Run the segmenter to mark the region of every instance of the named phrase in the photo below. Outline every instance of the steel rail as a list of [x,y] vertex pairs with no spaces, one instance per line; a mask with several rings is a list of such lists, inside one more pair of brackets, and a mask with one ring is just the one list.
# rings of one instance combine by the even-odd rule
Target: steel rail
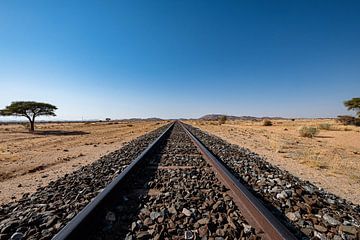
[[257,230],[257,233],[262,235],[263,239],[273,240],[288,239],[290,240],[297,239],[294,234],[288,230],[260,201],[226,168],[224,164],[213,155],[192,133],[188,130],[184,124],[180,122],[180,124],[199,150],[204,158],[208,161],[215,171],[219,179],[225,186],[231,190],[230,195],[232,196],[235,203],[239,208],[241,212],[249,223],[251,225]]
[[112,194],[114,194],[115,190],[119,188],[119,185],[123,184],[126,177],[131,173],[142,163],[146,156],[164,137],[174,125],[175,121],[155,140],[134,160],[108,185],[89,203],[69,222],[52,238],[53,240],[78,239],[82,239],[82,232],[88,232],[91,220],[97,214],[101,214],[100,211],[110,200]]

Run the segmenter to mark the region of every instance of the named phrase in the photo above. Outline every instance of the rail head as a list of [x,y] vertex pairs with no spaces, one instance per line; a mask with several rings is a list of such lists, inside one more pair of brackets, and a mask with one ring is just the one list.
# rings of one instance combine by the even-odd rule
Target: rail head
[[197,147],[203,156],[210,164],[214,169],[218,177],[230,190],[236,204],[242,212],[249,223],[259,230],[262,234],[264,239],[275,240],[285,239],[294,240],[298,238],[286,228],[245,186],[227,169],[225,165],[210,152],[186,127],[183,123],[179,122],[185,131]]
[[166,130],[157,138],[137,157],[109,184],[90,202],[69,222],[51,239],[54,240],[77,239],[76,236],[81,236],[80,232],[85,230],[87,226],[85,226],[89,219],[96,209],[100,208],[104,201],[123,180],[143,161],[145,157],[155,146],[170,130],[174,126],[175,122],[172,122]]

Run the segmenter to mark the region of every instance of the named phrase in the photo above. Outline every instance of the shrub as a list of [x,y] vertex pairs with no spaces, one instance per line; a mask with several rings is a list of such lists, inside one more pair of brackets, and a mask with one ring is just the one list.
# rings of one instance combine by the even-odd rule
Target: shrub
[[341,115],[340,117],[339,115],[337,121],[341,123],[341,124],[348,125],[354,125],[356,120],[355,117],[347,115]]
[[304,126],[299,129],[300,136],[305,137],[311,138],[317,135],[318,133],[319,135],[320,130],[318,128],[309,126]]
[[218,119],[220,125],[225,123],[227,119],[227,117],[223,115],[224,116],[220,116]]
[[331,124],[327,123],[322,123],[318,125],[318,128],[322,130],[331,130]]
[[269,120],[264,120],[263,122],[263,126],[272,126],[273,125],[271,121]]
[[360,126],[360,118],[355,118],[354,123],[355,126]]

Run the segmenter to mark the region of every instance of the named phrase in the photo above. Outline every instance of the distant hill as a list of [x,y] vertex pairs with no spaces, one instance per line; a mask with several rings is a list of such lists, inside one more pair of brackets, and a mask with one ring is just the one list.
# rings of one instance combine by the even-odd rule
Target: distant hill
[[122,120],[133,121],[161,121],[164,119],[153,117],[149,118],[136,118],[124,119]]
[[[262,117],[244,116],[237,116],[225,115],[229,121],[230,120],[245,120],[268,119],[283,119],[285,118],[277,117]],[[225,116],[223,115],[225,114],[208,114],[198,118],[201,120],[218,120],[220,116]]]

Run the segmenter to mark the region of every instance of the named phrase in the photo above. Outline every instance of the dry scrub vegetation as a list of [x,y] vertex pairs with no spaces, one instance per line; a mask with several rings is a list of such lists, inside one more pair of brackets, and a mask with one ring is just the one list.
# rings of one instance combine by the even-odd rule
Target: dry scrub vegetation
[[27,131],[24,126],[18,124],[4,125],[0,125],[0,202],[7,202],[11,200],[20,197],[23,193],[35,191],[37,187],[46,185],[49,182],[84,165],[91,163],[107,153],[115,150],[121,147],[124,143],[155,129],[167,122],[143,121],[133,121],[129,122],[123,121],[121,122],[74,123],[62,123],[38,124],[36,133],[32,134]]
[[308,180],[334,193],[350,200],[356,203],[360,203],[360,156],[360,127],[342,125],[333,119],[296,119],[295,121],[289,120],[271,120],[272,126],[265,126],[263,121],[228,121],[220,126],[216,121],[189,121],[187,122],[201,129],[218,136],[230,142],[250,149],[255,152],[266,157],[268,161],[282,168],[303,179]]

